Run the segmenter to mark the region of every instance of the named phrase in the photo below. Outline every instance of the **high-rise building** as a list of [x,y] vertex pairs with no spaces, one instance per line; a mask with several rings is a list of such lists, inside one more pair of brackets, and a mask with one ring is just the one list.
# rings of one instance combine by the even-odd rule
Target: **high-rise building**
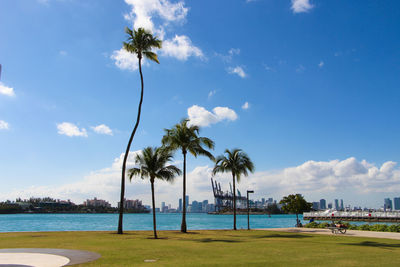
[[322,210],[326,210],[326,200],[324,199],[320,199],[319,209],[320,208]]
[[202,202],[194,201],[193,201],[191,205],[191,211],[189,212],[195,212],[193,213],[201,212],[202,210]]
[[181,212],[182,212],[182,198],[179,199],[179,204],[178,211]]
[[[183,202],[181,197],[179,200],[179,206],[177,210],[178,212],[182,212],[183,210]],[[185,204],[186,206],[186,210],[188,210],[189,202],[189,197],[190,196],[186,195],[186,200],[185,198],[186,202]]]
[[393,201],[394,203],[394,210],[400,210],[400,197],[396,197],[392,200],[395,200]]
[[207,210],[208,200],[204,200],[202,203],[202,212],[209,212]]
[[163,203],[162,201],[161,206],[161,212],[164,212],[166,206],[164,201]]
[[339,210],[339,203],[338,199],[334,199],[334,208],[335,210]]
[[384,201],[384,211],[388,210],[392,210],[393,206],[392,201],[390,198],[385,198]]
[[312,209],[315,210],[319,210],[319,202],[312,202]]
[[332,203],[328,203],[328,209],[332,209],[333,207]]
[[344,206],[343,199],[340,199],[340,210],[344,211],[342,210],[344,210]]

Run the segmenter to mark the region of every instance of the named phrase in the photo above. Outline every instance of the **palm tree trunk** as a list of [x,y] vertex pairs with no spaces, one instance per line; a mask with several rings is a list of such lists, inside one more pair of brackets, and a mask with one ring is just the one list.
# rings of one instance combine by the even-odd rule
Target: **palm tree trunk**
[[122,167],[121,184],[120,206],[119,209],[118,234],[123,234],[123,218],[124,204],[125,182],[126,163],[131,145],[132,142],[140,121],[141,109],[143,101],[144,90],[144,86],[143,77],[141,66],[141,56],[138,56],[139,62],[139,69],[141,80],[141,95],[139,104],[138,109],[137,119],[133,130],[130,137],[125,153]]
[[154,178],[151,182],[152,199],[153,216],[153,224],[154,238],[157,239],[158,237],[157,238],[156,225],[156,221],[155,204],[154,187]]
[[183,199],[182,216],[181,231],[182,233],[186,233],[187,232],[186,217],[186,153],[188,152],[184,151],[182,151],[184,159],[183,164]]
[[235,174],[231,174],[233,175],[233,207],[234,219],[233,230],[237,230],[236,225],[236,196],[235,179]]

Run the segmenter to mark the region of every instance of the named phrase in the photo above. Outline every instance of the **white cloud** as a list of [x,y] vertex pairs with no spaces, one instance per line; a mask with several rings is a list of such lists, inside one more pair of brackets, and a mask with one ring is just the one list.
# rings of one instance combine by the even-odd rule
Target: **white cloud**
[[91,127],[96,133],[100,134],[113,135],[113,133],[111,129],[106,125],[104,124],[99,124],[101,125]]
[[391,193],[396,195],[400,190],[400,171],[395,162],[390,161],[383,163],[380,167],[366,161],[358,161],[353,157],[343,160],[321,161],[308,161],[298,166],[290,167],[275,171],[266,171],[250,174],[248,178],[243,178],[238,188],[252,188],[264,195],[274,195],[279,198],[287,194],[300,193],[306,195],[308,200],[323,198],[331,196],[345,195],[345,198],[353,202],[362,201],[359,205],[378,205],[373,198],[377,196],[386,195]]
[[2,120],[0,120],[0,130],[8,130],[9,129],[9,125],[6,121]]
[[125,70],[134,71],[138,69],[138,60],[137,56],[129,52],[122,48],[121,49],[113,51],[111,58],[115,61],[115,65],[119,68],[123,70]]
[[[121,176],[121,171],[124,152],[119,157],[115,158],[113,162],[109,167],[94,171],[84,176],[78,181],[56,186],[31,186],[24,189],[7,192],[0,195],[0,200],[4,200],[8,199],[12,200],[18,197],[25,199],[32,197],[43,197],[48,196],[59,199],[70,199],[76,203],[79,204],[89,198],[95,197],[110,201],[115,207],[119,199]],[[210,186],[211,168],[207,166],[199,166],[188,172],[187,193],[191,195],[191,200],[198,199],[211,199],[212,195]],[[175,207],[178,203],[178,199],[182,197],[182,176],[175,178],[175,182],[171,183],[158,180],[155,184],[155,191],[157,198],[156,207],[162,201],[169,203],[173,203]],[[131,182],[127,178],[125,195],[127,199],[141,199],[146,204],[151,204],[151,194],[149,181],[134,177]],[[130,151],[127,163],[127,169],[134,167],[134,158],[139,151]],[[182,169],[182,164],[179,160],[173,163],[178,167]]]
[[246,102],[242,105],[242,109],[247,110],[250,106],[251,105],[247,102]]
[[238,117],[235,111],[226,107],[215,107],[211,112],[207,110],[203,107],[196,105],[194,105],[187,109],[188,117],[189,119],[191,124],[201,126],[208,126],[219,122],[225,120],[233,121],[237,119]]
[[236,68],[229,67],[231,68],[228,68],[228,73],[232,74],[236,74],[242,78],[245,78],[247,75],[244,71],[242,67],[238,66],[234,67]]
[[314,7],[310,2],[310,0],[292,0],[291,3],[291,8],[294,14],[295,13],[300,13],[307,12],[313,8]]
[[[237,187],[243,193],[248,189],[255,189],[255,197],[273,196],[279,200],[284,195],[296,193],[301,193],[305,195],[307,200],[312,201],[314,199],[325,198],[329,195],[339,196],[347,191],[347,202],[356,199],[366,199],[362,206],[377,202],[368,202],[372,197],[382,194],[386,196],[391,193],[396,195],[400,190],[400,169],[395,162],[389,161],[377,166],[364,160],[359,161],[351,157],[344,160],[318,161],[308,161],[300,165],[273,171],[261,171],[242,178]],[[111,201],[115,206],[119,198],[122,160],[124,156],[123,153],[106,168],[94,171],[86,175],[79,181],[58,186],[34,186],[0,194],[0,200],[13,199],[17,197],[28,198],[32,196],[42,197],[47,196],[64,199],[71,199],[80,203],[86,199],[96,197]],[[187,193],[191,200],[213,199],[210,182],[212,167],[207,166],[198,166],[188,173]],[[182,193],[182,179],[180,175],[173,184],[160,181],[156,182],[155,187],[158,203],[163,201],[177,205]],[[127,181],[126,197],[130,199],[140,198],[147,204],[151,203],[150,185],[148,181],[135,178],[132,182]],[[233,180],[229,173],[215,175],[214,179],[220,182],[223,191],[229,189],[229,183]],[[130,151],[127,163],[128,168],[134,167],[135,154],[141,151]],[[177,166],[181,168],[181,164],[176,161]],[[182,158],[177,156],[177,161]]]
[[0,94],[5,95],[11,97],[15,97],[15,93],[13,88],[7,86],[0,82]]
[[356,189],[357,192],[380,192],[378,191],[388,192],[395,191],[400,189],[400,169],[394,169],[395,162],[385,162],[379,170],[374,164],[369,163],[364,160],[360,162],[353,157],[341,161],[339,160],[334,160],[327,162],[323,162],[309,161],[299,166],[285,169],[279,174],[284,177],[285,182],[283,183],[292,188],[296,187],[306,191],[340,191],[344,186]]
[[161,54],[165,56],[174,57],[179,60],[184,61],[185,61],[191,56],[199,57],[200,58],[204,58],[203,52],[197,47],[193,45],[189,37],[188,37],[184,35],[175,35],[174,39],[169,40],[165,40],[163,43],[163,47],[161,51]]
[[[76,182],[55,186],[31,186],[20,190],[16,190],[2,194],[0,194],[0,199],[14,199],[18,197],[27,199],[33,196],[38,197],[42,197],[49,196],[55,198],[66,199],[70,199],[78,204],[89,198],[98,197],[112,202],[115,206],[119,198],[122,162],[123,161],[124,153],[122,153],[119,157],[115,158],[113,162],[109,167],[94,171],[89,173]],[[127,189],[126,196],[131,199],[148,194],[150,187],[145,180],[137,179],[134,180],[134,187],[127,177]],[[134,158],[139,151],[131,151],[127,160],[127,168],[132,168],[134,165]],[[146,203],[150,203],[150,198],[146,197]]]
[[131,6],[131,12],[124,16],[126,20],[133,21],[134,28],[142,27],[155,33],[155,28],[154,24],[152,20],[154,17],[158,17],[166,23],[173,22],[177,22],[181,21],[185,19],[189,8],[184,7],[184,2],[180,1],[172,4],[169,0],[125,0],[126,3]]
[[321,62],[317,65],[321,68],[324,66],[324,62],[323,61],[319,61]]
[[77,136],[88,137],[87,132],[85,128],[79,129],[75,124],[67,122],[65,122],[57,124],[58,133],[62,135],[66,135],[70,137]]
[[[131,12],[123,17],[128,21],[132,21],[134,28],[142,27],[154,33],[159,39],[163,41],[163,45],[161,51],[161,55],[176,58],[179,60],[185,61],[192,56],[204,59],[204,55],[200,48],[192,44],[192,43],[189,37],[184,35],[176,35],[172,38],[165,38],[166,30],[172,22],[181,22],[185,20],[188,10],[184,5],[184,1],[179,1],[174,3],[167,0],[125,0],[126,3],[131,6]],[[138,69],[138,64],[136,56],[129,53],[123,49],[112,51],[111,59],[115,61],[115,65],[120,69],[133,71]],[[156,26],[154,22],[154,18],[158,18],[160,22],[160,26]]]
[[[108,171],[111,170],[120,172],[122,169],[122,165],[125,154],[126,153],[121,153],[119,157],[114,159],[113,163],[112,164],[111,169],[103,169]],[[126,166],[128,169],[134,167],[135,165],[135,158],[137,154],[141,152],[141,150],[136,150],[138,151],[130,151],[127,159]]]

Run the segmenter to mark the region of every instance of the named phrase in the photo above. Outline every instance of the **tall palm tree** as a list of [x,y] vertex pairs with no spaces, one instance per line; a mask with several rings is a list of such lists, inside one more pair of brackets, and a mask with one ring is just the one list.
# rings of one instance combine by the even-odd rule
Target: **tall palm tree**
[[215,165],[212,172],[214,176],[216,173],[231,172],[233,180],[233,202],[234,218],[233,229],[237,231],[236,224],[236,188],[235,181],[240,182],[241,175],[248,176],[248,171],[253,172],[254,170],[254,165],[246,153],[245,153],[240,149],[234,149],[230,150],[226,149],[225,152],[226,156],[221,155],[216,158]]
[[159,40],[149,32],[142,28],[138,28],[138,30],[132,30],[127,27],[124,29],[128,36],[127,41],[123,43],[123,48],[129,52],[137,55],[140,75],[141,81],[141,92],[139,104],[137,117],[135,125],[130,137],[128,143],[124,157],[122,166],[121,185],[120,206],[119,211],[118,234],[123,234],[122,224],[123,226],[123,204],[124,200],[125,188],[125,181],[126,163],[128,156],[131,144],[137,129],[140,121],[141,109],[143,100],[144,88],[143,76],[142,71],[141,64],[143,56],[159,64],[158,58],[156,53],[152,52],[152,49],[156,48],[160,49],[162,45],[162,41]]
[[166,164],[172,160],[172,154],[171,152],[161,148],[146,147],[142,152],[143,153],[136,155],[135,162],[138,166],[138,168],[133,168],[128,170],[129,179],[132,180],[133,176],[138,176],[143,179],[147,178],[150,179],[152,196],[153,222],[154,239],[157,239],[156,224],[155,208],[155,204],[154,185],[155,179],[165,180],[171,182],[176,176],[181,174],[181,170],[175,166],[171,165],[166,166]]
[[202,155],[206,156],[212,160],[214,160],[213,156],[210,152],[203,148],[203,146],[209,149],[214,149],[214,143],[211,139],[204,137],[199,137],[199,127],[195,125],[189,125],[189,119],[183,119],[180,123],[176,124],[172,129],[165,129],[165,134],[162,139],[162,144],[170,150],[174,151],[180,149],[183,155],[183,198],[181,232],[185,233],[187,232],[186,215],[186,156],[188,152],[194,156]]

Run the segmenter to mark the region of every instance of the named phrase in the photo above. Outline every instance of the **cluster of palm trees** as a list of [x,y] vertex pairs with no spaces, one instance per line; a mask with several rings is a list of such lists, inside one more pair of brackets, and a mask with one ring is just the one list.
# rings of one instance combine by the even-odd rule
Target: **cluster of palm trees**
[[206,149],[214,149],[214,143],[211,139],[199,136],[199,127],[195,125],[190,125],[188,119],[185,119],[170,129],[165,129],[165,134],[162,139],[162,147],[145,147],[135,158],[136,167],[128,170],[130,180],[136,176],[141,178],[150,180],[152,197],[153,222],[154,236],[157,239],[156,225],[154,183],[156,179],[172,182],[176,176],[181,174],[182,172],[179,168],[173,165],[167,165],[172,161],[174,151],[181,150],[183,157],[183,199],[181,232],[187,233],[186,214],[186,170],[187,152],[196,157],[199,155],[204,155],[216,163],[212,172],[214,175],[220,172],[230,172],[233,178],[234,204],[234,223],[233,229],[236,230],[236,192],[235,181],[239,182],[242,175],[247,176],[249,171],[254,171],[254,165],[246,154],[239,149],[225,150],[226,155],[221,155],[216,158]]
[[[211,139],[199,136],[199,127],[191,124],[188,119],[185,119],[170,129],[165,129],[165,134],[161,141],[162,147],[145,147],[135,158],[136,167],[127,171],[130,180],[136,176],[141,178],[150,180],[152,196],[153,224],[154,236],[157,239],[155,208],[155,204],[154,183],[156,179],[168,181],[173,181],[176,176],[181,174],[182,172],[178,167],[169,164],[173,157],[173,153],[178,150],[182,151],[183,158],[183,196],[181,232],[187,233],[186,214],[186,166],[187,154],[189,153],[196,157],[200,155],[207,157],[215,163],[212,173],[214,175],[220,172],[231,172],[233,180],[233,188],[234,218],[233,229],[236,230],[236,181],[239,182],[242,175],[247,176],[249,172],[254,172],[254,165],[246,154],[241,149],[225,150],[225,155],[221,155],[216,158],[206,149],[214,149],[214,143]],[[144,88],[143,77],[141,66],[141,61],[144,56],[150,60],[159,63],[157,56],[151,49],[157,48],[160,49],[163,43],[155,37],[149,32],[142,28],[136,30],[132,30],[126,27],[125,31],[128,36],[128,42],[123,43],[124,49],[137,55],[141,80],[141,94],[136,122],[128,143],[124,157],[122,168],[120,204],[119,213],[118,234],[122,234],[123,217],[125,186],[126,163],[132,142],[140,121],[141,109],[143,101]]]

